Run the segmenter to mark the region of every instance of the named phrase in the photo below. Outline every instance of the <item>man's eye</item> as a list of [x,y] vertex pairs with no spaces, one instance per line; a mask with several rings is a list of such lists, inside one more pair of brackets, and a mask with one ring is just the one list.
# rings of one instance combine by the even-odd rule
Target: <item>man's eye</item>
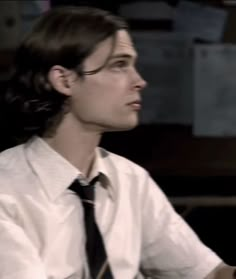
[[127,67],[128,66],[128,62],[124,60],[119,60],[121,61],[117,61],[112,65],[115,67],[121,67],[119,68]]

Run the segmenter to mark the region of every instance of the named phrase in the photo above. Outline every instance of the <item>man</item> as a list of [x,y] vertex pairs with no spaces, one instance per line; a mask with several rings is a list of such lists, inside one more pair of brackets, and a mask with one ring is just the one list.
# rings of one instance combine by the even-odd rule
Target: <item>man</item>
[[[0,196],[0,279],[46,279],[105,278],[128,279],[137,278],[142,273],[145,277],[169,279],[233,278],[233,268],[224,264],[220,258],[203,244],[185,222],[173,209],[166,197],[145,170],[126,159],[97,147],[104,132],[132,129],[138,124],[138,113],[141,107],[141,92],[146,83],[137,72],[135,66],[137,55],[128,32],[126,24],[120,19],[104,11],[92,8],[65,7],[52,10],[42,16],[24,40],[16,55],[16,66],[10,87],[6,94],[4,108],[12,134],[23,143],[0,154],[0,175],[1,179]],[[94,200],[78,196],[75,192],[79,189],[95,189],[96,196]],[[87,214],[85,203],[96,206]],[[104,263],[98,268],[98,262],[102,256]],[[88,230],[88,214],[90,214],[90,226]],[[88,182],[96,180],[91,188]],[[94,239],[89,238],[92,230]],[[99,269],[95,276],[95,269]],[[91,263],[97,257],[95,263]]]

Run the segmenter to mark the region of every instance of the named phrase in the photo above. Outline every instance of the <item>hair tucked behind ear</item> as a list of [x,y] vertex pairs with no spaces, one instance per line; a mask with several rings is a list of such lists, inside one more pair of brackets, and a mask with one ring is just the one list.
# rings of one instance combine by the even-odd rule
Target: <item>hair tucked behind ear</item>
[[[24,142],[33,135],[37,135],[42,136],[47,131],[48,133],[53,132],[53,129],[60,121],[64,115],[67,97],[53,89],[42,73],[33,73],[33,71],[29,71],[28,73],[23,75],[16,73],[11,80],[11,83],[5,93],[4,99],[2,99],[2,113],[7,118],[8,124],[7,132],[16,143]],[[32,84],[34,88],[34,97],[32,97]]]
[[96,8],[86,7],[59,7],[51,10],[40,17],[38,21],[24,40],[16,53],[15,60],[15,68],[7,90],[1,99],[1,107],[0,112],[5,123],[5,134],[15,142],[20,143],[25,141],[34,135],[42,136],[49,133],[53,133],[66,112],[67,97],[55,90],[50,84],[48,80],[48,74],[51,68],[55,65],[60,65],[68,69],[73,70],[82,78],[83,75],[97,73],[96,69],[88,73],[83,73],[83,62],[96,48],[99,43],[112,36],[115,37],[117,31],[121,29],[127,29],[126,23],[121,19],[107,12]]

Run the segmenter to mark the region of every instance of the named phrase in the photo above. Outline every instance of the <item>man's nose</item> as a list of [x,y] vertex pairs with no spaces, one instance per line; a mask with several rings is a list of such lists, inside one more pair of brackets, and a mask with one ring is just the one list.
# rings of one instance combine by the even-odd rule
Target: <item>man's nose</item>
[[142,76],[136,71],[136,79],[135,88],[138,90],[143,90],[147,85],[146,79],[145,81]]

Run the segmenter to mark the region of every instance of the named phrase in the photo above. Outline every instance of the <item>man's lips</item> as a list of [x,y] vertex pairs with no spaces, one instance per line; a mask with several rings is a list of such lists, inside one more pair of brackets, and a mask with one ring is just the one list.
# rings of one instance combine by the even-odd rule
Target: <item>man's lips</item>
[[129,102],[127,105],[135,109],[136,110],[142,109],[141,108],[141,100],[134,100],[136,101]]

